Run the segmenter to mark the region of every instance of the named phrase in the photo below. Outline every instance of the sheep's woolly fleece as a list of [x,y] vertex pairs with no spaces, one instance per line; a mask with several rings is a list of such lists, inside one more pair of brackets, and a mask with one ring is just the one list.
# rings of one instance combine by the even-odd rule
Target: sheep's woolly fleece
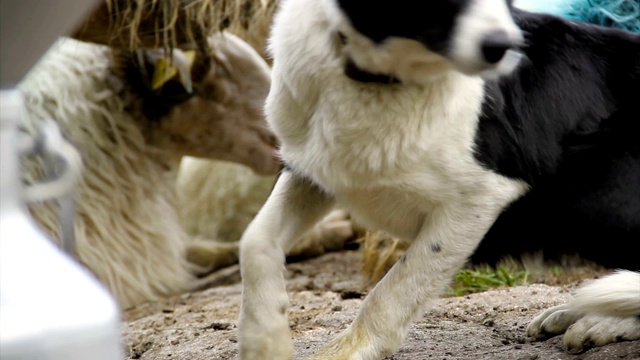
[[[193,236],[219,240],[225,242],[233,242],[239,240],[244,230],[263,205],[275,183],[277,176],[259,176],[246,166],[228,162],[202,159],[190,157],[184,157],[181,162],[177,183],[177,190],[180,201],[179,206],[183,225],[186,231]],[[208,199],[205,201],[191,201],[191,199]]]
[[[191,277],[184,253],[185,242],[175,239],[186,239],[176,209],[175,178],[170,181],[166,177],[175,177],[176,170],[164,159],[172,159],[170,155],[147,145],[136,119],[124,110],[126,105],[118,94],[124,87],[119,79],[112,74],[109,49],[62,38],[50,50],[19,86],[24,94],[30,121],[24,126],[33,134],[45,118],[53,118],[58,122],[64,135],[79,149],[85,161],[83,177],[77,191],[76,250],[79,261],[90,266],[92,271],[116,294],[124,308],[142,301],[185,290]],[[34,204],[30,210],[39,223],[59,240],[59,231],[55,207],[50,204]],[[25,183],[33,183],[42,179],[42,164],[33,160],[25,163]]]

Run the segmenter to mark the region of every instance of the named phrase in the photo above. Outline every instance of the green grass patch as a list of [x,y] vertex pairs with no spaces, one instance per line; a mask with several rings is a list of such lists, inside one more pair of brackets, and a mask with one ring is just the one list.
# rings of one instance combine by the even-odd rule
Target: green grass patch
[[455,296],[460,296],[485,291],[491,288],[504,287],[509,287],[528,284],[529,272],[525,270],[502,266],[496,268],[486,267],[479,267],[471,269],[463,269],[455,276],[453,284],[449,288],[448,294]]

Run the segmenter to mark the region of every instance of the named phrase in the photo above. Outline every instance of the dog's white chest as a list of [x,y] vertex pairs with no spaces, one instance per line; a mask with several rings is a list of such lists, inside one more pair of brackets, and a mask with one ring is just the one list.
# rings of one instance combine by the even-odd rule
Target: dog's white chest
[[276,83],[267,104],[267,118],[282,142],[281,155],[286,163],[331,192],[355,188],[386,186],[401,186],[418,178],[421,185],[436,191],[443,186],[451,186],[450,180],[478,168],[473,158],[473,144],[482,95],[482,81],[467,78],[454,92],[446,81],[430,87],[406,86],[368,86],[354,82],[338,73],[328,73],[320,80],[299,83],[295,88]]
[[473,145],[483,93],[481,80],[462,78],[454,84],[457,88],[454,92],[447,81],[432,87],[396,86],[365,86],[337,74],[330,74],[304,88],[305,82],[294,88],[276,82],[267,104],[268,120],[282,141],[281,154],[284,161],[297,172],[309,178],[330,193],[360,221],[373,228],[381,228],[402,237],[411,238],[416,234],[432,206],[459,198],[466,192],[474,192],[486,184],[485,179],[494,175],[474,161]]

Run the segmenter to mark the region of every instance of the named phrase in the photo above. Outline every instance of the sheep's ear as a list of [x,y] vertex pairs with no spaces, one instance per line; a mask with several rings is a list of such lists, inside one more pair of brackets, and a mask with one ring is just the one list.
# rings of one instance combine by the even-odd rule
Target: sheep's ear
[[172,57],[160,57],[156,60],[152,77],[152,89],[157,90],[159,89],[170,80],[177,76],[178,76],[180,82],[189,94],[192,92],[192,86],[191,71],[195,62],[196,55],[196,51],[193,50],[185,51],[174,49]]

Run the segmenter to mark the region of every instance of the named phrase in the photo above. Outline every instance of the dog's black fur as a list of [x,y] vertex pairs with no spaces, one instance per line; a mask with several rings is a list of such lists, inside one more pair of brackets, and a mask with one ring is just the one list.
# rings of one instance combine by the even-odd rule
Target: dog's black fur
[[[508,208],[498,219],[471,258],[471,263],[496,265],[504,256],[519,257],[524,254],[542,252],[547,260],[560,260],[563,255],[578,255],[610,268],[640,269],[640,257],[632,251],[620,251],[640,244],[640,35],[589,24],[572,22],[554,16],[527,12],[511,7],[515,21],[525,34],[526,43],[522,48],[525,58],[514,73],[487,84],[485,101],[476,139],[476,157],[481,163],[503,175],[524,181],[533,186],[533,190]],[[352,0],[341,0],[340,4],[357,30],[378,43],[393,35],[419,40],[433,51],[446,54],[454,16],[446,16],[464,11],[469,1],[445,2],[435,5],[438,11],[425,11],[420,3],[406,2],[389,7]],[[397,83],[388,75],[353,76],[348,65],[345,73],[355,80],[366,82]]]
[[557,259],[564,254],[576,254],[612,268],[640,269],[640,257],[633,250],[640,242],[640,36],[624,31],[568,21],[552,16],[529,13],[514,9],[515,22],[525,32],[526,44],[523,49],[526,58],[514,73],[487,85],[487,96],[477,135],[477,160],[505,176],[526,180],[534,189],[503,213],[487,234],[472,258],[472,263],[495,263],[505,255],[519,256],[525,253],[543,250],[546,259]]
[[[334,205],[343,205],[366,226],[377,227],[414,242],[405,255],[370,292],[355,321],[313,356],[317,359],[378,359],[394,353],[425,304],[442,290],[472,252],[476,261],[484,256],[496,258],[523,245],[573,252],[572,241],[586,241],[575,251],[605,264],[611,259],[616,267],[635,268],[632,242],[640,240],[640,112],[634,101],[640,101],[640,39],[637,35],[509,8],[503,1],[451,0],[434,2],[339,0],[335,1],[300,0],[285,2],[273,28],[274,83],[264,110],[270,123],[282,141],[281,156],[290,166],[242,238],[243,301],[239,325],[240,355],[248,359],[289,359],[294,355],[286,313],[287,297],[282,265],[284,250]],[[581,349],[591,340],[598,344],[640,337],[636,322],[625,321],[638,315],[638,273],[621,272],[584,291],[581,302],[556,307],[535,319],[526,332],[535,338],[587,319],[564,337],[567,348]],[[586,336],[592,314],[599,314],[597,335]],[[519,47],[524,59],[521,63],[514,47]],[[606,248],[616,257],[606,258]]]

